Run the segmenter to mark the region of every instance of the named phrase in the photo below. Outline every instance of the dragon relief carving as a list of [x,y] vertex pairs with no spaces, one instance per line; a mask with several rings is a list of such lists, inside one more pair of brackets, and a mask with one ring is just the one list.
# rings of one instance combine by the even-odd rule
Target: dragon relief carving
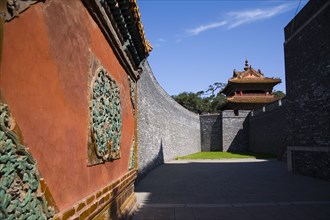
[[25,146],[21,145],[19,138],[13,131],[12,129],[14,121],[10,115],[7,104],[0,103],[0,182],[0,219],[49,219],[53,217],[55,212],[53,207],[49,207],[45,197],[40,188],[40,177],[36,166],[36,162],[27,150]]
[[92,105],[90,110],[91,114],[91,135],[92,147],[98,160],[101,160],[101,162],[105,162],[120,158],[120,143],[122,123],[121,114],[121,109],[120,94],[119,89],[114,80],[113,81],[104,69],[100,69],[95,77],[92,87]]

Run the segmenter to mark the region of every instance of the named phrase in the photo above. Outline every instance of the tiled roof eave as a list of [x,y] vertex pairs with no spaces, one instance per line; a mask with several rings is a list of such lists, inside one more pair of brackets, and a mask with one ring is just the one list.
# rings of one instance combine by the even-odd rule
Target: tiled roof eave
[[244,84],[248,83],[261,84],[277,84],[281,82],[281,80],[280,79],[264,78],[245,78],[237,79],[239,78],[235,78],[233,79],[229,79],[229,82],[232,84]]
[[273,102],[279,99],[273,96],[267,97],[268,96],[252,97],[244,97],[239,96],[241,97],[233,97],[227,98],[227,101],[230,103],[243,103],[247,104],[252,103],[268,103]]
[[103,3],[104,8],[110,8],[108,13],[112,13],[115,20],[117,24],[119,30],[119,34],[123,36],[124,43],[133,58],[136,66],[139,66],[142,60],[148,56],[149,52],[146,52],[146,41],[142,24],[139,16],[136,16],[136,13],[138,13],[138,9],[135,1],[121,0],[104,0]]
[[97,23],[116,55],[126,71],[135,79],[139,78],[141,71],[141,64],[148,56],[152,49],[151,46],[145,37],[142,23],[140,17],[139,11],[135,0],[83,0],[84,4],[96,23]]
[[120,31],[115,18],[114,17],[114,13],[109,10],[110,5],[101,5],[107,0],[83,0],[84,5],[95,22],[99,28],[102,32],[109,45],[113,50],[119,62],[123,67],[126,73],[130,75],[134,81],[139,79],[141,73],[141,69],[136,65],[131,55],[125,49],[125,44],[124,46],[125,41]]

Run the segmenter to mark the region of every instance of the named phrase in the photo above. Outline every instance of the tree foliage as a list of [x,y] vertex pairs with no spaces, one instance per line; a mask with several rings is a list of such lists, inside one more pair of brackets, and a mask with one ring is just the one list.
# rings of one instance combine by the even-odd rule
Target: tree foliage
[[177,95],[172,96],[173,100],[174,99],[180,104],[187,109],[191,111],[199,114],[208,113],[215,113],[220,111],[222,106],[226,104],[226,98],[220,91],[224,88],[226,84],[217,82],[212,85],[209,86],[207,90],[203,91],[200,91],[196,93],[190,92],[183,92]]
[[[200,91],[195,93],[191,92],[183,92],[177,95],[174,95],[171,97],[181,105],[187,109],[198,114],[212,113],[216,113],[220,112],[222,108],[226,103],[226,96],[221,93],[222,89],[227,85],[224,83],[215,82],[215,83],[211,85],[204,91]],[[273,94],[278,98],[282,99],[286,95],[281,91],[274,91]]]
[[287,95],[281,91],[274,91],[273,94],[275,97],[281,99],[285,97]]

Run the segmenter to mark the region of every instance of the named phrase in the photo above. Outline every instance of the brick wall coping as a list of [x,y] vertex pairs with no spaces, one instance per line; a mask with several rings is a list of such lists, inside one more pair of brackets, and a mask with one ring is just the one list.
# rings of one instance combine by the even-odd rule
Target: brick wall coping
[[322,152],[330,152],[330,147],[328,146],[314,146],[316,147],[310,146],[288,146],[287,149],[289,151],[305,151]]
[[209,114],[205,114],[199,115],[200,117],[207,116],[218,116],[221,114],[219,113],[213,113]]
[[[284,44],[286,44],[292,39],[303,29],[312,21],[322,12],[330,5],[330,2],[327,2],[312,16],[305,22],[296,30],[292,33],[291,34],[285,33],[289,36],[287,36],[285,41]],[[290,28],[294,21],[295,18],[296,20],[298,16],[299,17],[300,14],[298,14],[285,28],[285,32],[288,32],[287,29]]]

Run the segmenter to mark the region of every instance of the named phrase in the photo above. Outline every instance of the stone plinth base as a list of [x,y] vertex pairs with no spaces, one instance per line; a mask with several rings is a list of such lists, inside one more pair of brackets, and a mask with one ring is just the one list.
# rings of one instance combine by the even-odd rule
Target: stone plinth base
[[308,176],[310,176],[330,181],[330,147],[318,147],[296,146],[289,146],[287,149],[287,160],[288,170],[291,172]]

